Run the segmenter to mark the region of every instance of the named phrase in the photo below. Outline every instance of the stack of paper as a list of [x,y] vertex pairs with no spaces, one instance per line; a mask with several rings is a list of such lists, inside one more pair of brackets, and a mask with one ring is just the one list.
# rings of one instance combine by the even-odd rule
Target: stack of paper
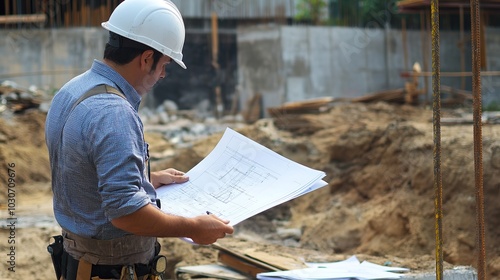
[[224,219],[229,220],[232,226],[258,213],[314,190],[327,185],[322,179],[325,175],[324,172],[312,169],[292,161],[255,142],[232,130],[227,128],[222,138],[210,154],[186,174],[190,178],[188,182],[160,187],[157,191],[164,212],[171,214],[188,217],[192,217],[204,214],[208,211]]
[[257,279],[264,280],[291,279],[300,279],[305,280],[312,279],[323,280],[332,279],[339,280],[344,279],[348,280],[357,279],[369,280],[372,279],[398,279],[404,276],[403,275],[395,272],[405,272],[410,270],[405,268],[383,266],[364,261],[360,263],[358,259],[354,256],[344,261],[329,263],[308,263],[308,268],[293,270],[271,272],[261,273],[257,275]]

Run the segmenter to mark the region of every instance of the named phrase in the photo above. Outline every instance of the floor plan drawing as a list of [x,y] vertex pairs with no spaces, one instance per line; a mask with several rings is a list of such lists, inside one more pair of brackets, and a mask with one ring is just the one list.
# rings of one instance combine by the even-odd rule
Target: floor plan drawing
[[208,211],[222,218],[230,220],[232,226],[256,214],[327,184],[321,180],[325,175],[322,171],[315,170],[296,163],[288,159],[228,128],[219,142],[210,154],[186,174],[191,178],[188,182],[160,187],[157,191],[162,204],[162,211],[171,214],[190,217],[204,214]]

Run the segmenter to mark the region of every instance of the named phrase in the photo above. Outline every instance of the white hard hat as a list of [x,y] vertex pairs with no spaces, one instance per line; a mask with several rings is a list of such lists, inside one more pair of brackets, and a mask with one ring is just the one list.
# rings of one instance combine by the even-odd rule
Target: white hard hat
[[165,0],[125,0],[116,7],[107,22],[103,22],[102,26],[109,31],[151,47],[168,56],[183,68],[186,69],[185,65],[182,61],[182,50],[185,38],[185,29],[182,17],[178,9],[171,1]]

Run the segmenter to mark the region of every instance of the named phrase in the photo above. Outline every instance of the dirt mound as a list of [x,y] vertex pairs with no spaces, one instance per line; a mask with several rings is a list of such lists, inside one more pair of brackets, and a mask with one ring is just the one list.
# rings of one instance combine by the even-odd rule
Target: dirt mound
[[[427,268],[433,269],[433,258],[435,245],[433,135],[432,111],[424,108],[379,103],[375,104],[341,104],[322,114],[283,116],[278,129],[272,119],[261,120],[238,131],[288,158],[313,168],[326,171],[328,186],[262,213],[238,225],[234,237],[225,240],[234,246],[284,246],[291,249],[321,252],[323,256],[345,256],[352,255],[377,257],[381,259],[399,260],[398,264],[414,269]],[[442,126],[443,222],[443,245],[445,261],[454,265],[475,265],[477,257],[473,142],[471,125]],[[31,191],[23,186],[39,182],[49,182],[50,173],[43,135],[44,114],[32,111],[8,120],[0,120],[0,161],[4,166],[9,162],[15,162],[20,186],[27,197]],[[494,278],[500,276],[500,206],[497,202],[500,194],[500,125],[484,125],[483,130],[483,149],[487,258],[489,275]],[[195,143],[191,147],[175,150],[175,155],[153,162],[153,169],[171,167],[187,171],[211,151],[221,136],[217,134]],[[163,249],[171,261],[170,265],[181,264],[191,265],[214,262],[217,254],[208,247],[194,247],[179,240],[162,239]],[[153,148],[175,149],[157,134],[149,133],[145,136]],[[30,263],[43,262],[48,266],[47,252],[40,252],[43,257],[26,259]],[[22,229],[23,234],[38,232],[50,236],[53,229],[49,227],[42,230]],[[35,265],[33,269],[23,266],[27,276],[42,268]],[[44,192],[46,201],[50,201],[50,189],[47,183]],[[40,242],[39,238],[25,237],[26,241]],[[0,179],[6,181],[5,172],[0,174]],[[44,249],[46,244],[30,246]],[[6,245],[5,241],[0,247],[3,251]],[[49,265],[47,275],[52,273]]]
[[[0,163],[5,167],[9,164],[14,164],[13,170],[16,172],[16,183],[21,184],[36,182],[46,182],[50,180],[50,167],[48,164],[48,154],[45,142],[44,131],[45,115],[37,110],[28,110],[21,114],[5,118],[0,117]],[[7,182],[8,172],[0,172],[0,181]]]
[[[239,225],[239,230],[254,232],[254,236],[265,236],[268,240],[274,238],[269,232],[276,231],[279,220],[286,220],[286,227],[300,229],[303,235],[292,245],[333,254],[366,254],[376,256],[390,255],[413,259],[417,256],[433,256],[435,248],[433,135],[432,110],[422,108],[379,103],[375,104],[342,104],[325,114],[288,116],[290,123],[289,127],[281,118],[281,130],[274,127],[273,120],[262,120],[253,125],[238,131],[281,154],[300,163],[326,172],[329,186],[270,210]],[[441,127],[441,166],[443,190],[443,244],[445,261],[457,265],[475,265],[477,257],[476,246],[476,223],[472,125],[456,125]],[[499,196],[500,140],[500,127],[495,125],[483,126],[483,148],[487,251],[491,275],[498,275],[499,236],[500,208],[495,201]],[[165,167],[184,161],[196,162],[204,157],[220,136],[212,136],[208,146],[203,141],[176,158],[162,163]],[[442,113],[452,115],[453,111]]]

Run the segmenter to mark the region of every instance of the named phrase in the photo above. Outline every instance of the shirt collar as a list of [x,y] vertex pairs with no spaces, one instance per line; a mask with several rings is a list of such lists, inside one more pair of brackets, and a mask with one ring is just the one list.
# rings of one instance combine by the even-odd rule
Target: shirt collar
[[138,110],[141,101],[141,97],[133,87],[117,72],[112,68],[103,62],[98,60],[94,60],[93,65],[92,63],[91,71],[97,74],[102,76],[107,79],[111,82],[110,86],[116,86],[125,96],[128,102],[137,110]]

